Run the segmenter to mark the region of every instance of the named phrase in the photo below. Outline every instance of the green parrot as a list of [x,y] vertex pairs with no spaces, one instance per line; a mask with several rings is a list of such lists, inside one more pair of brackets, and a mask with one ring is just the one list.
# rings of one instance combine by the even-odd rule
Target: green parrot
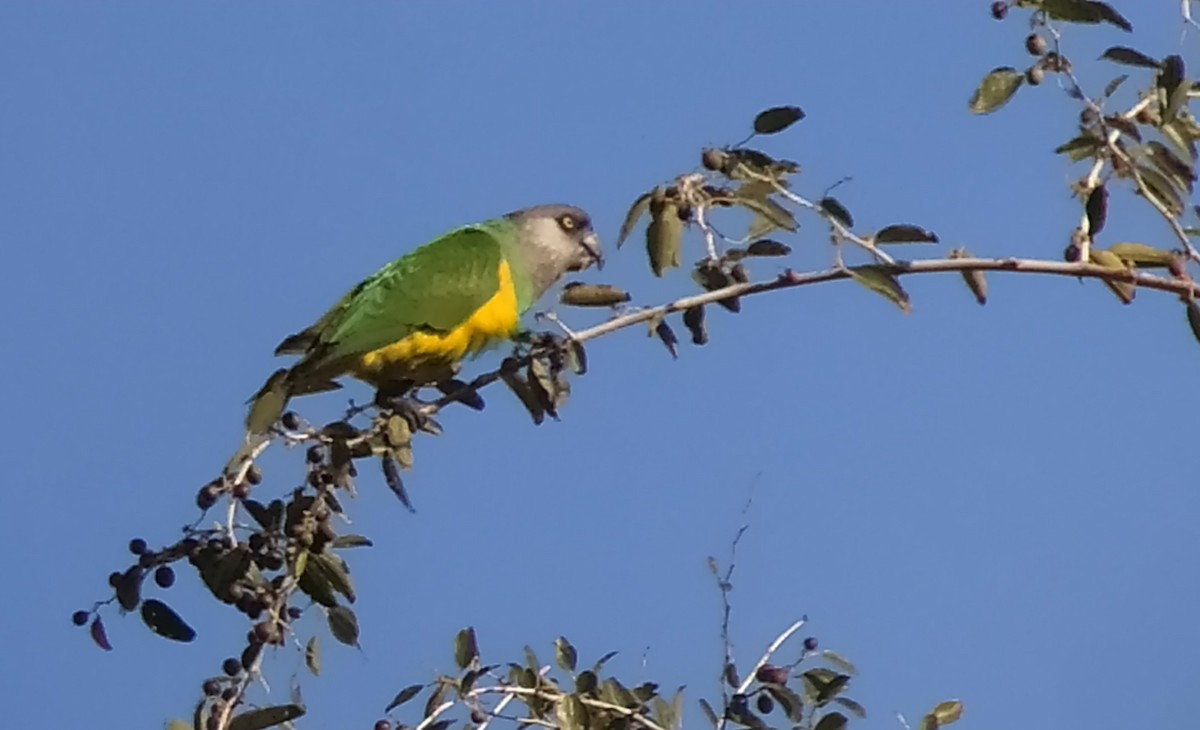
[[410,388],[439,382],[453,376],[461,360],[518,333],[520,317],[567,272],[602,266],[602,247],[587,213],[577,207],[553,204],[522,209],[494,219],[455,229],[390,263],[354,287],[311,326],[282,340],[274,354],[301,356],[290,368],[277,370],[253,398],[246,424],[248,440],[265,434],[282,413],[291,397],[339,388],[334,379],[348,374],[382,390]]

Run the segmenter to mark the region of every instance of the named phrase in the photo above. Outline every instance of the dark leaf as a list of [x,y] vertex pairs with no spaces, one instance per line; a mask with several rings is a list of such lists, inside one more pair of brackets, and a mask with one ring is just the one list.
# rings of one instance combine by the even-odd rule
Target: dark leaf
[[1131,138],[1140,142],[1142,138],[1141,133],[1136,123],[1125,118],[1119,115],[1112,115],[1104,117],[1104,121],[1107,126],[1117,129],[1122,133]]
[[1155,141],[1150,141],[1144,149],[1151,162],[1162,172],[1178,184],[1180,188],[1185,189],[1190,193],[1197,178],[1196,172],[1191,165],[1183,161],[1162,143]]
[[416,512],[407,493],[400,471],[399,465],[393,456],[389,454],[385,454],[380,457],[381,465],[386,484],[411,514]]
[[355,534],[349,535],[340,535],[334,538],[329,544],[331,548],[369,547],[373,546],[372,541],[364,536]]
[[564,352],[565,361],[567,368],[577,375],[585,374],[587,370],[587,362],[586,351],[582,342],[572,338],[567,340]]
[[558,730],[584,730],[587,726],[587,711],[578,696],[568,695],[559,699],[555,707]]
[[267,530],[275,529],[276,525],[272,523],[272,515],[266,506],[255,500],[251,499],[245,499],[241,501],[242,506],[261,527]]
[[454,655],[456,664],[459,669],[466,669],[479,658],[479,653],[475,631],[473,627],[467,627],[457,633],[454,643]]
[[709,703],[705,699],[700,698],[699,703],[705,715],[714,728],[714,730],[719,727],[720,722],[717,714]]
[[315,574],[320,578],[328,582],[332,589],[346,597],[349,602],[353,603],[356,599],[356,593],[345,562],[338,555],[330,553],[322,553],[316,554],[310,553],[305,575]]
[[585,670],[577,675],[575,682],[575,688],[577,693],[588,694],[594,694],[599,686],[599,680],[595,672],[591,670]]
[[303,716],[307,710],[297,705],[289,704],[258,709],[249,711],[234,717],[228,726],[228,730],[262,730],[280,725]]
[[196,636],[195,630],[191,627],[172,609],[166,604],[156,599],[151,598],[142,602],[141,609],[141,616],[145,624],[157,634],[166,638],[182,642],[191,642]]
[[765,228],[759,224],[753,224],[747,237],[757,237],[776,228],[792,232],[798,231],[798,224],[790,211],[774,200],[768,197],[747,197],[739,196],[735,198],[737,204],[749,210],[768,224]]
[[439,678],[436,683],[434,690],[427,699],[423,709],[423,718],[430,718],[443,702],[451,689],[452,685],[443,678]]
[[821,209],[830,216],[838,221],[847,228],[852,228],[854,224],[852,216],[848,210],[835,198],[827,196],[818,201]]
[[977,114],[985,114],[993,112],[1008,102],[1024,82],[1024,74],[1009,66],[994,68],[981,82],[974,93],[969,103],[970,111]]
[[421,684],[415,684],[404,688],[394,697],[384,710],[384,713],[388,713],[397,707],[413,699],[426,686]]
[[886,227],[878,231],[874,238],[875,243],[880,244],[905,243],[938,243],[939,239],[936,234],[918,226],[906,224],[895,224]]
[[315,634],[306,642],[304,658],[307,669],[315,676],[319,676],[320,672],[320,654],[319,637]]
[[1148,198],[1156,201],[1172,216],[1179,216],[1184,209],[1183,191],[1180,184],[1172,177],[1162,172],[1155,166],[1151,164],[1138,164],[1136,168],[1139,185],[1138,193]]
[[1105,87],[1102,95],[1106,98],[1111,97],[1116,91],[1128,78],[1128,74],[1123,74],[1116,77],[1109,82]]
[[131,611],[136,608],[141,599],[141,590],[143,571],[140,566],[134,565],[124,572],[115,587],[115,593],[119,604],[124,611]]
[[[1200,342],[1200,307],[1195,300],[1189,299],[1187,303],[1186,310],[1187,320],[1190,328],[1195,338]],[[105,643],[100,645],[104,648],[108,648]]]
[[89,627],[89,634],[95,644],[102,649],[106,651],[111,651],[112,647],[107,637],[105,628],[99,615],[96,615]]
[[535,673],[541,670],[542,665],[532,647],[526,644],[523,648],[524,656],[527,668],[535,672]]
[[1125,65],[1157,69],[1161,66],[1159,61],[1130,47],[1120,46],[1113,46],[1104,51],[1100,58]]
[[327,609],[327,619],[331,633],[341,643],[351,646],[358,647],[359,629],[356,615],[350,608],[338,605]]
[[704,305],[695,305],[685,310],[683,314],[683,322],[690,332],[692,337],[692,342],[696,345],[705,345],[708,341],[708,336],[705,323],[704,309]]
[[472,388],[462,380],[450,378],[436,383],[437,388],[446,396],[453,396],[454,402],[459,402],[476,411],[484,411],[486,404],[478,390]]
[[735,148],[722,150],[726,154],[722,171],[727,177],[737,180],[757,180],[765,178],[782,182],[786,175],[799,172],[800,168],[797,163],[786,160],[778,160],[757,150],[745,148]]
[[[328,576],[322,574],[318,571],[311,571],[306,568],[311,553],[304,551],[300,555],[303,560],[302,565],[300,559],[297,560],[298,585],[299,589],[319,604],[328,608],[332,608],[338,605],[333,586]],[[301,572],[300,567],[304,568]]]
[[834,702],[844,707],[861,719],[866,717],[866,709],[859,703],[849,698],[840,696],[833,699]]
[[841,730],[847,726],[848,720],[844,714],[834,711],[826,714],[818,721],[812,730]]
[[1105,145],[1105,141],[1092,133],[1084,133],[1055,148],[1055,154],[1067,154],[1072,161],[1078,161],[1095,156]]
[[786,129],[796,122],[802,120],[806,114],[797,106],[782,106],[768,109],[761,112],[754,119],[753,128],[756,134],[767,135],[777,133]]
[[1040,7],[1050,18],[1071,22],[1091,24],[1106,22],[1116,26],[1128,32],[1132,32],[1132,25],[1114,9],[1106,3],[1093,0],[1041,0]]
[[654,191],[650,191],[638,197],[627,212],[620,229],[616,244],[617,248],[620,249],[624,242],[631,234],[639,219],[648,212],[650,204]]
[[616,651],[609,651],[600,657],[595,663],[592,668],[592,672],[599,673],[606,663],[619,653]]
[[564,637],[560,636],[555,642],[555,655],[558,666],[566,672],[574,672],[577,664],[577,654],[576,650],[570,642]]
[[1108,206],[1108,194],[1105,184],[1099,184],[1089,194],[1085,206],[1089,235],[1093,238],[1102,231],[1106,223]]
[[[1163,60],[1157,79],[1157,87],[1161,90],[1163,99],[1166,105],[1163,111],[1163,121],[1170,121],[1186,99],[1185,66],[1182,58],[1178,55],[1170,55]],[[1179,89],[1184,89],[1183,99],[1180,99]]]
[[776,684],[764,684],[767,691],[784,711],[790,721],[797,724],[801,721],[804,705],[803,699],[793,691],[785,686]]
[[[707,291],[717,291],[731,285],[735,282],[724,269],[714,263],[705,261],[699,264],[693,271],[693,279],[703,288]],[[717,304],[734,313],[740,312],[740,301],[738,297],[727,297],[717,301]]]
[[673,358],[677,358],[678,354],[677,348],[678,340],[674,332],[664,319],[661,319],[654,328],[653,332],[662,342]]
[[504,370],[502,366],[501,378],[509,388],[518,398],[525,407],[536,425],[540,425],[544,421],[545,412],[538,399],[534,394],[527,381],[522,378],[518,373]]
[[732,662],[725,664],[723,672],[723,678],[725,682],[730,688],[735,689],[739,688],[740,682],[736,667]]
[[631,300],[631,296],[625,291],[609,285],[597,285],[572,282],[565,285],[560,298],[561,303],[571,306],[588,307],[611,307]]
[[761,239],[751,243],[746,249],[746,256],[785,256],[790,254],[792,249],[785,244],[771,239]]

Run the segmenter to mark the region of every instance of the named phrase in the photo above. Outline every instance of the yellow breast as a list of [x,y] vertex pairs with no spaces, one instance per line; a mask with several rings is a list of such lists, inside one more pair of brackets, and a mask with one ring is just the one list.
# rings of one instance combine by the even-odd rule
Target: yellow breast
[[479,351],[496,341],[510,338],[518,328],[519,316],[516,293],[508,264],[502,260],[498,268],[498,291],[459,326],[447,332],[417,332],[391,344],[363,355],[355,374],[362,379],[375,384],[394,379],[413,379],[421,381],[432,371],[442,370]]

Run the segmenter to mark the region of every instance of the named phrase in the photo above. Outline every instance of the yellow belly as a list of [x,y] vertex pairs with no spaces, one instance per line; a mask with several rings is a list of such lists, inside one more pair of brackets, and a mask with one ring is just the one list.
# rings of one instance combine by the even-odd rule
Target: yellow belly
[[355,369],[355,375],[361,379],[376,385],[390,380],[409,379],[424,382],[447,376],[454,365],[467,356],[478,352],[497,341],[511,338],[518,326],[519,316],[516,293],[508,264],[502,261],[498,269],[499,287],[496,294],[459,326],[447,332],[416,332],[396,342],[363,355]]

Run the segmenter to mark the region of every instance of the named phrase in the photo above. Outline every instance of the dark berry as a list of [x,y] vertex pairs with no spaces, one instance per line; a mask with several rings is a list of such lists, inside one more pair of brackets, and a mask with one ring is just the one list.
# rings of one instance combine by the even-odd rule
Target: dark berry
[[162,565],[155,570],[154,577],[155,583],[161,588],[166,589],[172,587],[175,581],[175,572],[169,565]]
[[237,689],[234,687],[229,687],[222,691],[221,696],[222,700],[229,702],[235,699],[237,695]]
[[217,707],[214,707],[212,712],[205,721],[205,726],[206,730],[220,730],[221,726],[221,713],[216,711]]
[[252,489],[250,482],[240,482],[232,489],[231,493],[234,498],[240,500],[245,500],[250,496]]
[[294,431],[300,428],[300,420],[299,415],[292,411],[288,411],[283,414],[281,418],[281,424],[285,429]]
[[254,625],[253,632],[258,643],[271,643],[275,636],[274,624],[270,620],[260,622]]
[[1007,16],[1008,10],[1008,4],[1002,0],[997,0],[991,4],[991,14],[994,19],[998,20],[1002,20]]
[[213,697],[218,695],[222,689],[219,681],[215,679],[209,679],[204,682],[202,688],[204,696]]
[[703,151],[702,156],[702,164],[706,169],[714,171],[720,170],[724,164],[727,158],[727,154],[719,150],[710,148]]
[[319,446],[314,445],[308,449],[306,457],[308,462],[314,464],[320,463],[324,458],[324,454],[323,449]]
[[255,464],[251,464],[246,472],[245,481],[252,485],[257,485],[261,483],[263,477],[261,469]]
[[1025,47],[1028,53],[1035,56],[1041,56],[1047,51],[1047,43],[1043,37],[1035,33],[1028,35],[1025,41]]
[[804,650],[811,652],[816,650],[818,646],[818,640],[814,637],[810,636],[804,639]]
[[374,730],[392,730],[391,723],[386,719],[379,719],[374,725]]
[[774,703],[771,697],[766,694],[760,694],[756,701],[758,711],[763,714],[768,714],[774,710]]
[[131,553],[139,556],[146,552],[148,547],[146,541],[141,538],[135,538],[130,541],[128,548]]
[[470,714],[470,718],[471,722],[477,725],[482,724],[487,721],[487,716],[485,712],[479,708],[474,708]]
[[224,673],[231,677],[235,677],[242,671],[242,663],[236,658],[231,657],[224,660],[222,667]]
[[302,615],[302,611],[299,607],[291,606],[287,610],[287,615],[291,620],[295,620],[299,619]]
[[1026,82],[1032,86],[1040,85],[1044,79],[1045,71],[1039,66],[1035,65],[1027,69],[1025,76]]
[[116,588],[120,583],[123,577],[123,573],[119,571],[115,571],[109,574],[108,581],[110,587]]
[[72,614],[72,621],[75,626],[83,626],[88,622],[90,615],[89,611],[79,610]]
[[756,679],[761,682],[784,685],[788,682],[788,673],[786,669],[768,664],[759,668],[756,672]]
[[198,507],[202,510],[206,510],[212,507],[216,502],[221,492],[220,486],[212,483],[206,485],[198,492],[196,501]]

